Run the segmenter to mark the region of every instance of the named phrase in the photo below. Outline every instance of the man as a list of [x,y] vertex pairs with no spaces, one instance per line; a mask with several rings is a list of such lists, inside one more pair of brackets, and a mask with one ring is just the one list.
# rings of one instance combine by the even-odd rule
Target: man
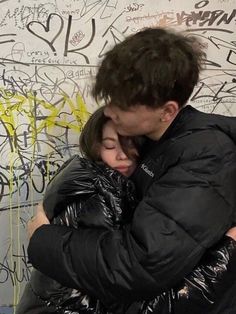
[[[68,228],[49,225],[43,211],[39,211],[34,222],[29,224],[29,233],[33,235],[30,241],[28,252],[32,264],[41,271],[67,286],[83,289],[87,294],[93,295],[100,299],[108,306],[112,306],[117,302],[127,304],[135,300],[149,299],[170,288],[192,270],[207,249],[214,245],[236,221],[236,195],[234,186],[236,181],[236,118],[226,117],[201,113],[186,104],[198,80],[204,55],[198,42],[181,34],[160,28],[144,30],[124,40],[107,53],[98,71],[93,93],[96,99],[103,99],[106,104],[105,114],[113,120],[120,134],[132,136],[145,135],[147,139],[143,151],[141,163],[133,176],[140,198],[131,223],[122,230],[113,232],[93,229],[73,230]],[[229,286],[225,294],[213,309],[213,313],[223,313],[223,309],[227,303],[227,314],[236,310],[236,303],[233,299],[235,287]]]

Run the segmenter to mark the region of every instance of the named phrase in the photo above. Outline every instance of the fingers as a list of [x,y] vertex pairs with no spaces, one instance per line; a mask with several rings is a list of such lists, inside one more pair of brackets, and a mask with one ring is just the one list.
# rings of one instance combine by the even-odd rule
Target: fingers
[[39,205],[36,206],[36,212],[38,213],[39,212],[43,212],[44,213],[43,203],[41,202],[37,204]]
[[33,216],[31,218],[28,222],[27,225],[27,229],[29,240],[33,234],[36,230],[37,229],[41,226],[45,224],[49,224],[49,221],[44,211],[42,203],[39,203],[36,208],[36,214]]
[[236,241],[236,227],[231,227],[233,228],[230,228],[226,234],[228,236],[232,238]]

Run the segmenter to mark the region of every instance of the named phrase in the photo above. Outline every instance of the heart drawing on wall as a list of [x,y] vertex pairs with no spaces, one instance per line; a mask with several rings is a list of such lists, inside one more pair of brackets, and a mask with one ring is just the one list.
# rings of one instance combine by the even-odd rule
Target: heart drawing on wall
[[55,54],[56,54],[56,50],[54,46],[53,45],[55,41],[63,30],[64,22],[63,18],[59,15],[55,13],[51,13],[48,17],[45,26],[43,23],[36,21],[32,21],[26,25],[26,27],[30,33],[39,38],[48,44],[54,53]]

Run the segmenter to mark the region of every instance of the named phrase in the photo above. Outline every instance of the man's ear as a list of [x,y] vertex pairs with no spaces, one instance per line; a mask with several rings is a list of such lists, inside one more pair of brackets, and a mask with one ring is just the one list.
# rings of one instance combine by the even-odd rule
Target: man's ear
[[173,121],[179,112],[180,110],[178,103],[175,101],[167,101],[162,107],[161,123],[162,122],[169,122]]

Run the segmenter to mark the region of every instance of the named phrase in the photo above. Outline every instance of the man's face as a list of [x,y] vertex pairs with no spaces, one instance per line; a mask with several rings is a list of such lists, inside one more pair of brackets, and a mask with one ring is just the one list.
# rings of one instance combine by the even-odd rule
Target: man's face
[[161,127],[161,118],[163,110],[162,108],[151,108],[144,105],[136,105],[131,107],[127,110],[123,110],[116,106],[112,105],[107,105],[104,111],[104,113],[107,117],[111,118],[114,123],[116,127],[117,132],[121,135],[126,136],[130,136],[145,135],[153,139],[157,139],[156,135]]

